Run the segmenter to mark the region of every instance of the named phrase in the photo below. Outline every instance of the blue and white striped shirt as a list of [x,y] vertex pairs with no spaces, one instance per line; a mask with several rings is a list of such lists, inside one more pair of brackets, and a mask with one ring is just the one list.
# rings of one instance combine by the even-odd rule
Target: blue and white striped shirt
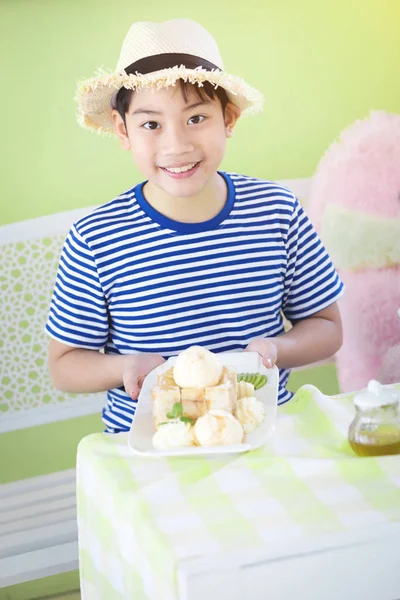
[[[71,227],[62,252],[46,329],[49,335],[67,345],[96,350],[104,349],[106,354],[157,353],[168,358],[195,344],[204,346],[213,352],[242,351],[255,336],[273,337],[284,333],[282,311],[289,320],[303,319],[327,307],[341,297],[343,286],[326,251],[298,201],[288,189],[269,181],[221,172],[228,186],[228,199],[222,211],[212,219],[201,223],[182,223],[166,218],[147,203],[142,192],[143,182],[82,218]],[[137,401],[129,398],[124,387],[108,390],[108,400],[103,412],[103,419],[110,433],[130,429]],[[284,368],[280,372],[279,404],[289,400],[292,394],[285,389],[290,371]]]

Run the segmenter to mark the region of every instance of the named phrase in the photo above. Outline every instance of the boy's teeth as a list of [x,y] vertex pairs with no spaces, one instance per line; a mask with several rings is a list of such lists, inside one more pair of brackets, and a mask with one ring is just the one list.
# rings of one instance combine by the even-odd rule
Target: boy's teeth
[[195,167],[197,163],[193,163],[186,165],[186,166],[174,168],[166,168],[167,171],[174,173],[178,173],[185,172]]

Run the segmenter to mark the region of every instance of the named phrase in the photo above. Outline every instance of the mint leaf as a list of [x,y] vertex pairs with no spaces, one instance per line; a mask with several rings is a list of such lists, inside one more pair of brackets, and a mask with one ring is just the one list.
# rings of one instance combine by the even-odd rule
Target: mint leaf
[[182,416],[180,417],[180,421],[181,421],[185,423],[193,424],[194,420],[194,419],[188,417]]
[[183,412],[183,408],[181,403],[178,402],[174,404],[172,410],[165,416],[170,419],[177,418],[181,417]]

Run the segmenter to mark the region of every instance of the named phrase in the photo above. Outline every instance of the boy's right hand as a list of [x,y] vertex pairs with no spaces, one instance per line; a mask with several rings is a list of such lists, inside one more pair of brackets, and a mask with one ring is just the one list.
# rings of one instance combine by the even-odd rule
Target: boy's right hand
[[140,392],[143,382],[148,373],[165,362],[165,360],[160,354],[141,353],[140,354],[126,355],[126,365],[123,374],[123,384],[127,393],[132,399],[136,400]]

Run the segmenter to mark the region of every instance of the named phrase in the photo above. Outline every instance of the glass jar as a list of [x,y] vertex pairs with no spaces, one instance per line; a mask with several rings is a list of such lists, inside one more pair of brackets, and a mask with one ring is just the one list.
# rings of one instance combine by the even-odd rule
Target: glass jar
[[373,456],[395,454],[400,454],[400,426],[399,397],[395,391],[383,387],[379,382],[372,380],[368,385],[368,389],[355,395],[354,402],[356,412],[355,416],[349,428],[348,437],[350,445],[355,453],[361,456]]

